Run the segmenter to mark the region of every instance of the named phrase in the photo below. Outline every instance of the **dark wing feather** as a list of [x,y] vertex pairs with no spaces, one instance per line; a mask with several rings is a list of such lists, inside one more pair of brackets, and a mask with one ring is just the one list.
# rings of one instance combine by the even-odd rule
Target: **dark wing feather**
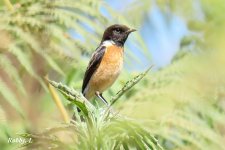
[[99,46],[93,54],[91,58],[88,66],[85,73],[83,81],[82,89],[82,93],[85,94],[84,91],[90,80],[92,76],[97,69],[99,65],[100,64],[102,59],[105,52],[106,47],[104,46],[100,46],[100,48]]

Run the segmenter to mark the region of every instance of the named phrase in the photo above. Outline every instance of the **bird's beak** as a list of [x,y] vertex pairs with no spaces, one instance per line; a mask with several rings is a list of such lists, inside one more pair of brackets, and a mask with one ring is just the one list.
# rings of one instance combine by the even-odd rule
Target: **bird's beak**
[[132,32],[137,31],[136,29],[129,29],[127,32],[128,34]]

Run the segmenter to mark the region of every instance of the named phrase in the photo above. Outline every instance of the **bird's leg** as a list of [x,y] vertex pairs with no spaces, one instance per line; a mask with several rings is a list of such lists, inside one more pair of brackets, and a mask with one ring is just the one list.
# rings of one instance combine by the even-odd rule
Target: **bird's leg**
[[103,99],[104,103],[108,106],[108,102],[106,100],[103,96],[102,93],[100,93],[100,97]]
[[96,90],[95,94],[98,98],[102,100],[105,105],[108,106],[108,103],[102,95],[102,92],[101,94],[97,91]]

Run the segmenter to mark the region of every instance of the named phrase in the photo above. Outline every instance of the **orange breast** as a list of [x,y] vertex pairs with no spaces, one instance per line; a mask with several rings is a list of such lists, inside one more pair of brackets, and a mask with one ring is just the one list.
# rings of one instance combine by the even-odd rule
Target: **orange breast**
[[111,86],[115,81],[119,75],[123,66],[123,49],[122,47],[118,47],[114,45],[112,45],[106,49],[105,53],[99,66],[95,73],[93,75],[89,83],[90,83],[89,86],[91,91],[90,92],[92,93],[98,91],[101,93]]

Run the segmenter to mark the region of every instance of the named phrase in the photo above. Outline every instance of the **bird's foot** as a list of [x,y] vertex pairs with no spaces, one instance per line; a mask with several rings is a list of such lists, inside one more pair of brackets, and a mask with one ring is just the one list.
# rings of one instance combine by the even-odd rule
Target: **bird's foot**
[[102,93],[101,93],[97,91],[96,90],[95,94],[98,98],[102,100],[103,103],[107,106],[108,106],[108,103],[102,95]]

